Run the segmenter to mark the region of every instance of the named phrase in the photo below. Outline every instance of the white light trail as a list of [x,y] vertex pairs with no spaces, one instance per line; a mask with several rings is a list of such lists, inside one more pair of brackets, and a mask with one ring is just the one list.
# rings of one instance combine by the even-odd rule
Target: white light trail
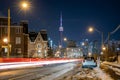
[[18,62],[4,63],[0,63],[0,70],[9,69],[23,68],[26,67],[34,67],[46,65],[51,64],[64,63],[70,62],[79,61],[76,59],[72,59],[70,60],[59,60],[45,61],[39,61],[25,62]]

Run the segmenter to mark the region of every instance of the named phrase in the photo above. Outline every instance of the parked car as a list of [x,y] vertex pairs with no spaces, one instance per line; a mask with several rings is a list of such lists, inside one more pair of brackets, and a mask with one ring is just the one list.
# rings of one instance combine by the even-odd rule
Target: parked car
[[94,59],[94,57],[85,57],[82,63],[82,68],[92,68],[97,67],[97,63]]

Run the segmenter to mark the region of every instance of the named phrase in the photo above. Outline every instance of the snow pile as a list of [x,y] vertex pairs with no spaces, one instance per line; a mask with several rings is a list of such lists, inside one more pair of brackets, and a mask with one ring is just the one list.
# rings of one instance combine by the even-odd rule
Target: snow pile
[[81,65],[77,65],[73,70],[65,74],[60,78],[56,79],[57,80],[115,80],[111,78],[109,74],[106,73],[98,67],[92,69],[88,68],[81,68]]
[[100,80],[115,80],[113,79],[109,76],[109,75],[104,72],[99,68],[95,68],[94,70],[98,73],[96,75],[100,78],[102,79]]
[[72,77],[72,80],[103,80],[101,79],[96,75],[97,73],[97,72],[91,69],[82,69],[81,71]]
[[104,72],[99,68],[90,69],[88,68],[76,68],[78,69],[74,69],[71,73],[71,74],[68,75],[63,77],[64,78],[58,79],[55,80],[113,80],[109,75]]
[[115,62],[103,62],[103,64],[107,64],[109,68],[109,69],[113,70],[116,74],[120,76],[120,64]]
[[107,61],[103,62],[103,64],[112,65],[110,66],[120,67],[120,64],[119,63],[111,62],[105,62]]

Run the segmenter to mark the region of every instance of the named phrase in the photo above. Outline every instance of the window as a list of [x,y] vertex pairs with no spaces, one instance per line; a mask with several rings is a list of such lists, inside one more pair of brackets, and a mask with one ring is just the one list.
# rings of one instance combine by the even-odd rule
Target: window
[[8,29],[9,28],[5,27],[5,31],[4,31],[6,35],[8,33]]
[[39,44],[38,43],[37,48],[41,48],[41,45]]
[[20,34],[21,32],[21,28],[17,27],[16,30],[16,34]]
[[44,42],[44,47],[46,50],[46,44]]
[[40,41],[40,38],[38,38],[38,41]]
[[21,44],[21,37],[16,37],[16,44]]
[[16,47],[15,52],[20,54],[21,52],[21,48],[17,48]]

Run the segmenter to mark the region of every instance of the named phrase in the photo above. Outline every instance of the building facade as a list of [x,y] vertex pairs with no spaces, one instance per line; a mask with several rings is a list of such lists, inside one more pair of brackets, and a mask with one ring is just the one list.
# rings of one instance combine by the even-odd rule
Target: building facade
[[[10,44],[9,42],[10,46],[10,52],[9,57],[27,57],[28,54],[26,53],[28,53],[27,50],[28,52],[27,47],[28,47],[27,40],[28,42],[27,38],[28,40],[27,36],[28,38],[27,32],[28,34],[28,26],[27,22],[23,22],[23,21],[19,24],[13,24],[11,21],[10,28]],[[0,56],[3,57],[7,57],[8,48],[8,44],[6,41],[6,43],[2,40],[6,38],[7,40],[8,36],[8,24],[7,26],[8,22],[8,18],[4,17],[1,17],[0,20]]]
[[37,57],[42,58],[47,57],[48,47],[47,33],[47,31],[45,30],[41,30],[41,31],[37,33],[35,32],[31,32],[29,33],[28,42],[28,57]]

